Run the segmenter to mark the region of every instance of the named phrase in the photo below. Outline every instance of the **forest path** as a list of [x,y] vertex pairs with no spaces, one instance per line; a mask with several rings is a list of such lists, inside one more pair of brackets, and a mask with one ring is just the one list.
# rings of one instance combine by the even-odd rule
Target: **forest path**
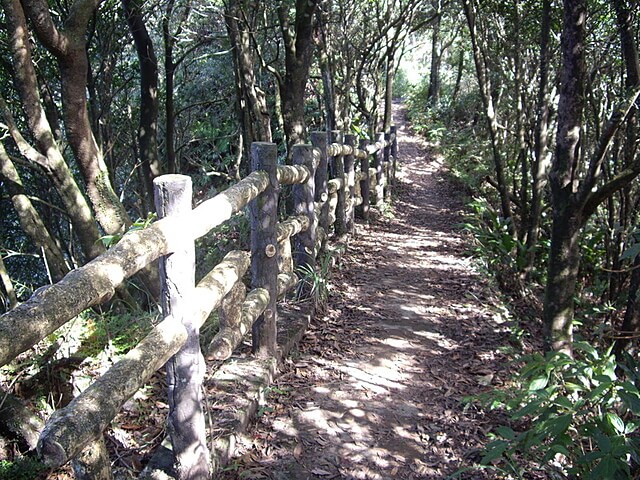
[[[379,216],[368,225],[358,224],[356,234],[331,281],[333,288],[326,316],[316,319],[294,355],[285,362],[284,371],[269,392],[268,401],[240,447],[240,456],[231,462],[223,478],[290,480],[328,479],[442,479],[478,460],[478,448],[492,426],[490,420],[465,403],[464,398],[488,389],[497,382],[504,359],[497,349],[507,341],[494,294],[464,255],[464,237],[460,230],[462,197],[448,178],[441,160],[431,155],[423,141],[409,131],[402,108],[398,105],[395,121],[398,126],[400,173],[391,215]],[[491,477],[479,470],[458,477],[478,479]]]

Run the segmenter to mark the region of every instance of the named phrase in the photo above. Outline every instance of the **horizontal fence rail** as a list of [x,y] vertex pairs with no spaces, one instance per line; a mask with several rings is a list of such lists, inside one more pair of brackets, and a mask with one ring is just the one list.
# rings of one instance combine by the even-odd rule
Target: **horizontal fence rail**
[[[331,235],[338,237],[353,232],[355,215],[367,220],[371,202],[380,205],[389,195],[389,186],[395,179],[397,148],[395,126],[389,134],[380,134],[374,144],[347,134],[341,142],[339,132],[312,132],[312,144],[293,147],[293,165],[277,165],[277,145],[269,143],[253,143],[251,151],[252,173],[223,192],[192,209],[191,178],[180,175],[165,175],[154,180],[156,207],[160,219],[144,229],[129,232],[106,253],[66,275],[59,283],[37,290],[30,299],[0,317],[0,367],[8,363],[85,310],[111,299],[119,285],[155,260],[161,259],[162,320],[144,339],[65,407],[56,411],[46,423],[38,442],[38,453],[47,466],[58,467],[79,456],[98,440],[126,402],[147,382],[154,373],[166,364],[170,410],[168,424],[179,478],[208,478],[209,466],[202,398],[202,384],[206,366],[203,360],[228,360],[248,332],[252,330],[253,353],[266,358],[276,354],[277,301],[293,290],[304,291],[297,274],[302,267],[313,272],[317,258]],[[248,207],[251,220],[251,252],[232,251],[195,285],[194,241]],[[213,311],[219,312],[219,330],[203,353],[200,348],[199,331]],[[291,186],[293,216],[279,222],[277,213],[281,186]],[[250,271],[252,284],[246,286],[242,279]]]

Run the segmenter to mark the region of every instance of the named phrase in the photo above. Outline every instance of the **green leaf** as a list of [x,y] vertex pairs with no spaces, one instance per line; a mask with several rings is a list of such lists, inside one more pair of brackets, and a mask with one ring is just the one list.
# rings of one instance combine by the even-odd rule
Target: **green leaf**
[[570,382],[565,382],[565,387],[568,391],[572,393],[575,392],[581,392],[585,390],[586,389],[582,386],[576,383]]
[[625,426],[625,430],[624,434],[627,435],[632,433],[636,431],[640,425],[640,420],[636,419],[637,420],[632,420],[627,422]]
[[626,474],[629,466],[612,457],[608,456],[603,458],[591,472],[588,479],[599,480],[615,480],[628,478]]
[[567,410],[574,410],[574,406],[573,402],[566,397],[562,396],[558,396],[554,401],[554,403],[558,406],[563,408]]
[[612,412],[608,412],[605,414],[605,418],[608,425],[613,428],[615,432],[619,434],[623,434],[625,430],[625,425],[622,419],[616,414]]
[[605,374],[600,374],[595,376],[594,378],[598,383],[603,384],[608,384],[610,385],[615,378],[616,377],[612,377],[605,372]]
[[532,391],[541,390],[545,388],[548,384],[549,378],[547,375],[540,375],[542,376],[535,377],[530,383],[527,390]]
[[606,384],[601,384],[597,387],[595,389],[591,390],[587,396],[587,398],[592,399],[594,399],[600,396],[610,389],[611,385],[610,383]]
[[555,439],[562,434],[568,429],[571,424],[573,420],[573,413],[569,413],[558,417],[550,421],[548,430],[547,431],[549,436]]
[[593,359],[596,360],[600,357],[595,347],[587,342],[584,341],[574,342],[574,349],[581,351],[587,354]]
[[614,460],[610,457],[604,457],[598,464],[591,472],[588,479],[595,480],[613,480],[617,467]]
[[620,391],[618,394],[623,401],[626,407],[632,412],[636,415],[640,415],[640,398],[638,395],[630,393],[626,391]]
[[506,426],[501,426],[497,428],[496,427],[496,432],[502,437],[508,440],[512,440],[516,437],[516,433],[510,428]]
[[596,432],[594,436],[600,450],[605,454],[611,453],[612,446],[611,439],[606,435],[600,432]]
[[483,465],[487,465],[494,461],[502,456],[504,452],[508,449],[509,443],[505,441],[499,440],[490,443],[487,447],[486,452],[480,463]]
[[578,461],[579,464],[589,464],[594,462],[604,457],[606,454],[598,450],[597,451],[593,451],[586,454],[579,458]]
[[512,419],[518,419],[531,414],[537,411],[538,415],[540,412],[542,400],[540,399],[535,399],[530,402],[522,408],[513,414]]
[[628,249],[624,251],[620,257],[620,260],[633,259],[639,254],[640,254],[640,243],[636,243],[636,244],[631,245]]

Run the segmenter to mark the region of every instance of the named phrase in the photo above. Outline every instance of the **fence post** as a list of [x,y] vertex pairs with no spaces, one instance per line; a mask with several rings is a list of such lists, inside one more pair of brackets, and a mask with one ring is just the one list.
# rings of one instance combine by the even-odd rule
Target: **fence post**
[[[332,177],[341,180],[343,184],[342,188],[339,188],[336,193],[337,194],[336,219],[334,229],[337,236],[345,235],[348,231],[347,227],[346,208],[347,210],[346,200],[346,194],[345,190],[346,186],[346,179],[344,161],[342,153],[341,153],[332,157],[331,165]],[[331,132],[331,143],[335,143],[342,145],[343,141],[341,131],[335,130]]]
[[[185,239],[183,243],[172,253],[162,258],[160,264],[162,315],[183,323],[189,336],[181,350],[166,363],[169,402],[168,428],[176,461],[175,468],[180,479],[198,480],[209,478],[210,459],[206,441],[205,420],[202,407],[202,386],[205,370],[205,363],[200,349],[199,334],[199,326],[194,315],[190,314],[189,298],[195,287],[195,255],[193,239]],[[154,179],[155,206],[159,218],[191,212],[192,204],[192,186],[190,177],[182,175],[165,175]]]
[[313,150],[313,146],[309,144],[293,146],[293,152],[292,156],[294,165],[303,165],[307,167],[311,175],[304,184],[294,184],[293,191],[294,211],[295,215],[303,215],[307,217],[309,221],[309,228],[296,236],[295,245],[295,263],[297,267],[303,267],[311,271],[315,268],[315,261],[316,229],[318,222],[315,212],[314,196],[315,190],[315,184],[316,160]]
[[392,171],[392,165],[390,161],[391,145],[391,134],[392,133],[388,132],[384,134],[384,168],[385,175],[384,192],[384,199],[388,204],[391,200],[391,195]]
[[[378,149],[375,154],[375,161],[374,165],[376,172],[376,186],[375,190],[376,200],[376,206],[381,206],[384,201],[384,184],[385,180],[384,175],[384,149]],[[377,143],[384,142],[384,133],[378,133],[376,141]]]
[[262,358],[275,356],[277,336],[276,328],[277,314],[276,306],[278,293],[277,286],[278,265],[277,260],[277,211],[279,188],[277,177],[277,147],[274,143],[260,142],[254,142],[251,147],[251,159],[252,171],[261,170],[266,171],[269,176],[269,184],[265,191],[249,203],[251,218],[251,260],[252,288],[265,288],[269,294],[269,302],[266,309],[253,325],[253,353]]
[[326,132],[316,132],[311,132],[311,140],[314,147],[319,149],[320,153],[319,162],[315,174],[315,202],[323,202],[318,221],[318,226],[323,229],[324,233],[328,235],[329,225],[329,209],[328,186],[328,166],[327,147],[328,137]]
[[[345,176],[346,183],[345,188],[348,192],[348,196],[346,214],[346,223],[347,231],[352,234],[354,231],[354,208],[355,186],[355,175],[354,164],[355,158],[353,154],[344,156],[344,161]],[[356,135],[347,134],[345,137],[345,144],[354,149],[356,144]]]
[[392,138],[391,151],[391,155],[393,159],[392,170],[392,183],[395,187],[396,183],[397,161],[397,126],[393,124],[390,128]]
[[359,150],[365,151],[365,155],[360,159],[360,168],[362,176],[360,183],[360,188],[362,199],[362,203],[358,210],[359,217],[366,221],[369,219],[370,199],[370,190],[369,167],[369,156],[366,151],[367,142],[365,139],[361,139],[359,143]]

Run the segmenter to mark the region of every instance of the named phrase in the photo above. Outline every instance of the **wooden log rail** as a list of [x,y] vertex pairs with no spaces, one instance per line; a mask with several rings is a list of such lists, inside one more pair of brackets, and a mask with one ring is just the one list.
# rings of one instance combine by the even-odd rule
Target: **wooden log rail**
[[[222,193],[192,209],[191,178],[180,175],[166,175],[155,180],[156,206],[160,219],[145,229],[128,232],[113,248],[84,266],[74,270],[56,284],[40,289],[28,300],[0,317],[0,366],[5,365],[82,312],[111,298],[123,282],[156,259],[161,258],[163,320],[135,347],[65,407],[56,411],[49,419],[40,435],[37,448],[41,459],[50,467],[58,467],[77,457],[97,441],[127,400],[148,381],[152,374],[166,364],[170,410],[168,421],[178,476],[182,479],[209,478],[208,453],[201,396],[205,365],[200,347],[199,330],[213,311],[218,311],[220,328],[204,353],[207,359],[227,360],[251,329],[254,354],[272,357],[276,351],[277,300],[298,286],[297,270],[303,266],[312,269],[331,232],[339,236],[353,231],[355,213],[366,220],[370,203],[369,192],[376,192],[375,204],[385,199],[384,190],[395,176],[397,144],[393,129],[390,135],[379,135],[377,143],[369,144],[362,139],[357,148],[355,136],[347,134],[342,142],[339,132],[312,132],[312,145],[296,145],[293,152],[294,165],[278,166],[276,144],[256,143],[252,145],[252,173]],[[194,241],[247,207],[252,215],[251,252],[232,251],[195,286],[194,281]],[[293,185],[294,216],[279,223],[276,215],[280,185]],[[242,278],[249,269],[252,279],[248,293]]]

